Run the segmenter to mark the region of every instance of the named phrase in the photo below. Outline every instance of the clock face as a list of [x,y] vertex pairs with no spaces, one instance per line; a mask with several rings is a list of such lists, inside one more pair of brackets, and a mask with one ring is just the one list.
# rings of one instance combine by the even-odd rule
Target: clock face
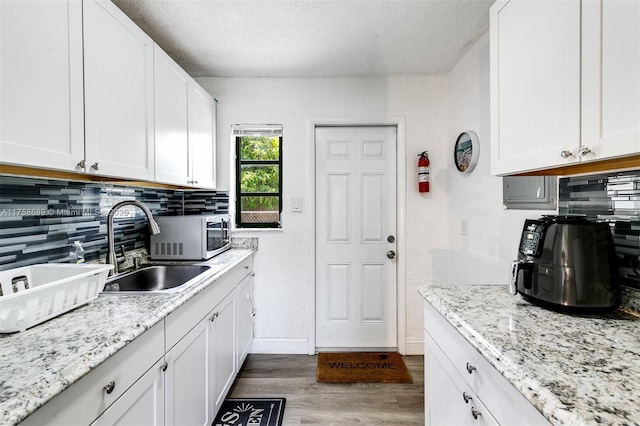
[[477,163],[479,155],[479,144],[475,132],[470,131],[464,132],[459,135],[455,144],[454,151],[454,162],[457,169],[462,173],[470,173],[475,167]]

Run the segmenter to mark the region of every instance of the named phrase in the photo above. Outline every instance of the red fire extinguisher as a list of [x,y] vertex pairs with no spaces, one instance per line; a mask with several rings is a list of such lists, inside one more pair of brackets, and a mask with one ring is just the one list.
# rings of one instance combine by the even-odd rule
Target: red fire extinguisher
[[429,192],[429,162],[428,153],[429,152],[425,151],[419,154],[418,168],[418,180],[419,192],[424,193]]

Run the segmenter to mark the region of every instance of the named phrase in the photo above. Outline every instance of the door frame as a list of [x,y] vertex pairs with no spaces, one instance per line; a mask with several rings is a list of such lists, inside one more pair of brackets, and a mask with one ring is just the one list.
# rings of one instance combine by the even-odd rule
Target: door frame
[[397,265],[396,269],[397,337],[398,351],[402,354],[406,354],[406,255],[407,251],[406,234],[407,179],[406,174],[407,168],[405,130],[405,117],[395,116],[387,117],[340,117],[312,118],[308,120],[308,179],[309,209],[308,213],[309,223],[314,227],[309,231],[308,262],[309,266],[308,275],[309,288],[308,293],[308,321],[309,327],[308,354],[313,356],[316,352],[316,283],[315,279],[316,265],[315,235],[316,223],[315,210],[316,212],[315,169],[316,162],[315,155],[315,127],[396,126],[396,198],[397,208],[396,221]]

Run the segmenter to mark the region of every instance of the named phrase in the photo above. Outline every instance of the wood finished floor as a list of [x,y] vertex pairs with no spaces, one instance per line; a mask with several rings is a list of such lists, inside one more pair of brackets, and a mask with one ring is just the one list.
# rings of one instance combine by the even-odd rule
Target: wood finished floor
[[368,383],[348,384],[316,383],[317,356],[299,355],[269,355],[256,354],[249,355],[228,396],[234,398],[285,397],[286,401],[283,425],[354,425],[358,424],[375,425],[424,425],[424,391],[423,356],[407,356],[403,357],[413,379],[414,384]]

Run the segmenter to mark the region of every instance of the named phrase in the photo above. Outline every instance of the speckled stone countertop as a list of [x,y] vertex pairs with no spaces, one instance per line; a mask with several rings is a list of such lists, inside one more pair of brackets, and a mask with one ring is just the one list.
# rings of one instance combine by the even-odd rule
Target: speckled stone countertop
[[426,286],[419,293],[444,316],[452,326],[494,366],[515,388],[554,425],[606,424],[640,424],[640,317],[621,311],[603,315],[576,316],[553,312],[531,304],[518,296],[509,295],[505,285],[470,285],[466,286]]
[[251,255],[256,250],[233,248],[201,264],[211,265],[211,269],[190,286],[181,292],[162,295],[100,295],[95,301],[25,331],[11,334],[0,334],[0,424],[4,426],[17,424],[48,401],[77,381],[108,358],[208,286],[213,285],[227,271]]

